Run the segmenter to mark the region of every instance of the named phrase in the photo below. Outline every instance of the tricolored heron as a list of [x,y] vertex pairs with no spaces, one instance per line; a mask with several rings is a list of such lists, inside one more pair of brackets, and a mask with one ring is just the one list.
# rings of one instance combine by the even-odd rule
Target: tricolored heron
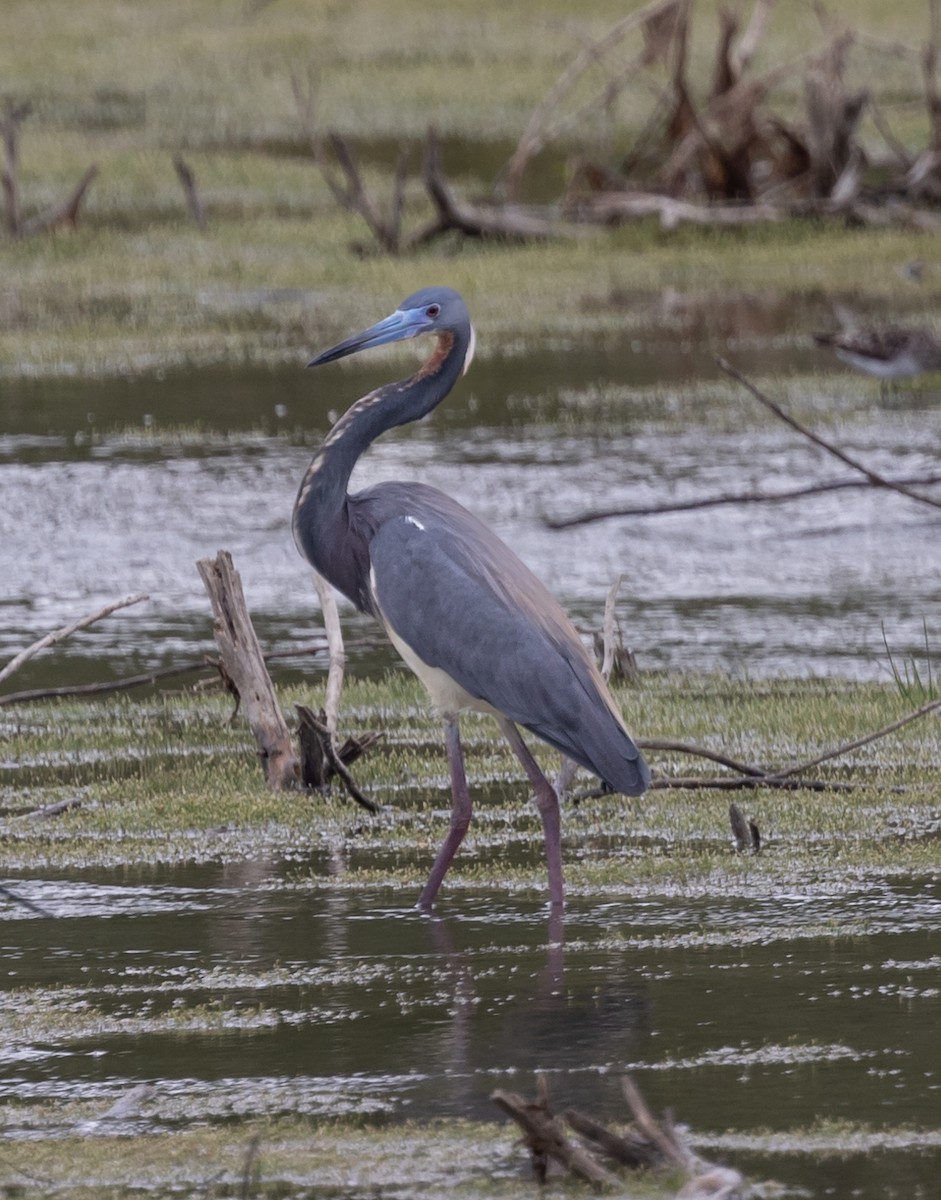
[[316,570],[364,612],[378,618],[407,665],[420,677],[443,720],[452,794],[451,824],[417,904],[428,911],[471,821],[471,805],[457,720],[460,710],[471,709],[494,715],[529,778],[544,829],[550,901],[558,909],[564,904],[559,799],[517,730],[519,724],[598,776],[612,792],[641,795],[651,781],[648,767],[627,731],[605,683],[568,618],[545,587],[500,539],[460,504],[438,490],[419,483],[388,482],[351,494],[347,490],[352,470],[365,449],[384,431],[425,417],[446,397],[472,360],[476,340],[464,300],[452,289],[437,287],[415,291],[389,317],[316,356],[312,367],[373,347],[426,334],[436,335],[436,346],[425,364],[406,380],[385,385],[357,400],[332,428],[303,478],[294,508],[293,527],[296,545]]

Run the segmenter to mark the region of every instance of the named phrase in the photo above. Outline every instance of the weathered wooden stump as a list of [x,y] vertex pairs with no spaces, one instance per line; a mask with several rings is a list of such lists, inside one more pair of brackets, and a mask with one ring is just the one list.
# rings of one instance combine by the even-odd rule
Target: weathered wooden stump
[[201,559],[196,564],[210,599],[215,617],[214,634],[225,672],[235,688],[256,741],[267,784],[275,791],[297,788],[300,775],[299,764],[293,748],[291,734],[280,708],[246,604],[240,577],[228,551],[219,551],[215,559]]

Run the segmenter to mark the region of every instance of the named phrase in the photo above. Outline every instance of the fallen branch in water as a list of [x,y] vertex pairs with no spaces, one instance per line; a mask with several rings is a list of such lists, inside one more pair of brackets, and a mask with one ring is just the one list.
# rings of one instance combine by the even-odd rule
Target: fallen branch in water
[[12,902],[21,905],[36,915],[46,918],[52,917],[50,913],[5,885],[0,884],[0,894]]
[[315,588],[320,602],[329,654],[329,660],[325,702],[324,706],[326,726],[332,737],[337,733],[339,705],[344,679],[346,658],[337,604],[332,588],[322,576],[315,572],[313,576]]
[[25,815],[32,819],[45,819],[57,816],[80,807],[83,803],[79,798],[74,797],[60,801],[31,810]]
[[146,594],[137,594],[111,604],[54,631],[50,632],[14,657],[0,672],[0,684],[8,678],[26,662],[45,649],[63,640],[77,631],[87,627],[119,610],[149,599]]
[[588,1182],[597,1190],[617,1186],[619,1180],[609,1172],[587,1151],[566,1136],[560,1119],[552,1113],[545,1075],[536,1076],[536,1098],[530,1102],[518,1094],[496,1089],[489,1098],[519,1125],[523,1133],[523,1139],[530,1152],[533,1170],[538,1182],[545,1183],[549,1158],[562,1164],[564,1168]]
[[[775,789],[850,792],[864,785],[846,781],[799,778],[807,771],[895,733],[916,721],[941,709],[941,698],[936,698],[879,729],[869,732],[805,761],[775,770],[765,770],[739,762],[721,753],[689,743],[658,739],[637,739],[637,745],[644,750],[659,749],[707,759],[726,766],[737,774],[728,776],[656,776],[651,783],[651,790],[743,790],[761,788]],[[576,805],[585,800],[599,798],[611,794],[603,784],[571,798]]]
[[[204,656],[198,659],[177,665],[164,667],[115,680],[103,681],[86,684],[27,690],[0,696],[0,706],[59,698],[98,696],[143,686],[153,685],[163,680],[191,673],[212,672],[218,674],[218,661]],[[263,656],[265,663],[286,659],[320,654],[329,649],[325,640],[294,648],[265,652]],[[347,641],[346,646],[359,648],[388,647],[388,638],[381,637],[363,637]]]
[[826,439],[806,427],[758,388],[722,356],[716,355],[715,360],[720,369],[739,383],[766,408],[802,436],[846,465],[859,472],[874,486],[888,489],[908,498],[935,508],[941,508],[941,500],[915,491],[903,484],[897,483],[873,470]]
[[[845,490],[865,489],[874,486],[870,480],[854,478],[846,480],[831,480],[776,492],[748,491],[724,493],[715,496],[650,506],[640,505],[591,510],[565,518],[545,518],[545,525],[552,529],[566,529],[616,517],[644,517],[689,512],[721,506],[756,503],[782,503],[810,496]],[[934,473],[896,478],[886,477],[887,485],[896,487],[915,486],[930,486],[941,484],[941,474]]]
[[[568,1171],[591,1184],[597,1192],[611,1187],[622,1190],[622,1181],[597,1160],[599,1154],[627,1168],[660,1171],[680,1170],[686,1177],[686,1182],[679,1195],[690,1200],[709,1197],[721,1200],[740,1194],[746,1182],[739,1172],[710,1162],[697,1155],[668,1112],[658,1121],[652,1114],[637,1086],[628,1075],[623,1079],[622,1085],[633,1123],[624,1133],[615,1133],[588,1116],[569,1108],[560,1118],[551,1111],[547,1080],[540,1073],[536,1077],[536,1097],[532,1100],[498,1088],[491,1095],[491,1100],[518,1124],[523,1133],[523,1142],[529,1150],[534,1173],[540,1184],[546,1181],[549,1160],[553,1159]],[[566,1134],[563,1122],[579,1136],[583,1144],[574,1143]]]

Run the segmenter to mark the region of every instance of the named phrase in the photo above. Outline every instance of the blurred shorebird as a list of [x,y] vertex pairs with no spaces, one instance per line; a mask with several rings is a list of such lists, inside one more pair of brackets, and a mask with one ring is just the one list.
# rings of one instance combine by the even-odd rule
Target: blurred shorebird
[[443,720],[452,794],[451,824],[417,904],[428,911],[471,821],[471,805],[458,726],[458,713],[468,708],[494,716],[528,776],[543,825],[551,906],[560,912],[564,902],[559,799],[517,730],[519,724],[599,777],[611,792],[641,795],[650,783],[650,771],[627,731],[605,683],[572,624],[546,588],[500,539],[452,498],[422,483],[387,482],[350,494],[347,489],[351,473],[363,451],[386,430],[426,417],[448,394],[472,361],[476,338],[463,299],[450,288],[436,287],[416,291],[385,319],[315,357],[313,367],[369,348],[426,334],[435,338],[431,356],[409,379],[379,387],[355,402],[332,428],[302,479],[293,514],[294,541],[313,567],[361,610],[377,618],[408,666],[420,677]]
[[930,332],[924,329],[895,326],[845,329],[835,333],[817,333],[812,336],[818,344],[832,349],[840,360],[879,379],[884,393],[887,382],[914,376],[929,371],[941,370],[941,342]]

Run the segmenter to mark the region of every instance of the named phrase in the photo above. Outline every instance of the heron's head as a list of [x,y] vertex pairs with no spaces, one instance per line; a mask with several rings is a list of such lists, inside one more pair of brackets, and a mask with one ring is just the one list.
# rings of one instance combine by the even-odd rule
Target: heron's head
[[466,305],[458,292],[446,287],[427,287],[418,290],[405,299],[392,314],[370,327],[346,339],[315,357],[308,365],[315,366],[357,353],[363,350],[385,344],[414,338],[423,334],[452,335],[466,334],[468,341],[464,364],[465,372],[473,356],[475,337]]

